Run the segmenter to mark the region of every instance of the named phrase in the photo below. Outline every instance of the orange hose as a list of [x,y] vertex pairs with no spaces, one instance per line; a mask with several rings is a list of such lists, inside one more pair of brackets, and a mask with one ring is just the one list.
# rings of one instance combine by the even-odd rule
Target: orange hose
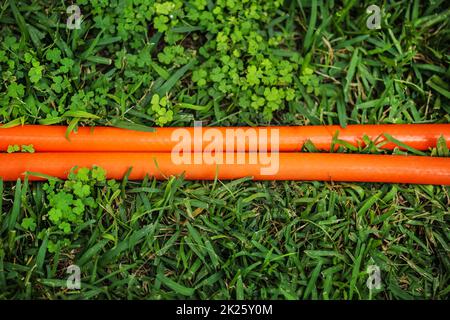
[[[261,175],[261,169],[268,166],[259,157],[255,164],[249,164],[251,153],[242,153],[245,157],[245,164],[215,164],[175,164],[170,153],[44,153],[28,154],[14,153],[10,154],[0,154],[0,176],[6,181],[12,181],[24,176],[25,171],[37,172],[65,179],[71,168],[75,166],[84,167],[100,166],[106,170],[108,178],[121,179],[130,167],[134,167],[128,179],[135,180],[143,179],[147,174],[158,179],[163,179],[169,176],[185,173],[185,178],[189,180],[212,180],[216,177],[222,180],[235,179],[248,176],[252,176],[256,180],[311,180],[334,181],[376,182],[450,185],[450,158],[390,155],[336,154],[304,153],[279,153],[278,172],[272,175]],[[30,180],[40,180],[42,179],[30,176]],[[229,155],[238,156],[234,153]]]
[[[36,151],[41,152],[66,151],[77,152],[113,151],[130,152],[171,152],[179,140],[172,140],[171,137],[175,130],[184,130],[192,137],[192,141],[184,141],[184,147],[188,147],[193,150],[204,150],[209,142],[202,138],[202,133],[196,135],[195,127],[183,128],[155,128],[156,132],[143,132],[107,127],[82,127],[70,134],[70,142],[65,138],[66,126],[59,126],[24,125],[6,129],[0,129],[0,151],[6,151],[9,145],[24,145],[33,144]],[[244,127],[203,127],[203,133],[207,130],[216,130],[224,136],[227,131],[240,138],[225,140],[223,144],[224,151],[252,151],[254,145],[245,139],[245,133],[256,133],[258,140],[256,148],[260,145],[267,144],[268,150],[272,150],[271,141],[260,129],[267,129],[269,136],[277,129],[279,130],[279,151],[283,152],[300,151],[305,141],[309,140],[320,150],[330,150],[333,135],[339,130],[338,138],[355,146],[359,143],[363,146],[362,137],[366,134],[371,140],[386,141],[382,134],[387,133],[396,139],[418,150],[425,150],[436,146],[437,139],[442,135],[450,148],[450,124],[407,124],[403,125],[349,125],[345,129],[338,126],[297,126],[260,128]],[[382,148],[387,149],[393,149],[396,145],[388,141]],[[245,148],[238,148],[238,143],[245,141]]]

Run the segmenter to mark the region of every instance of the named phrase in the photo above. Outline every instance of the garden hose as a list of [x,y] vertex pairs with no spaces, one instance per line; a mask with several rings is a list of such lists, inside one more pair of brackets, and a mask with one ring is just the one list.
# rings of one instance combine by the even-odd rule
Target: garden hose
[[[387,140],[385,134],[416,150],[426,150],[435,146],[439,137],[443,137],[448,147],[450,147],[450,124],[413,124],[391,125],[350,125],[345,128],[336,125],[324,126],[247,127],[206,127],[200,128],[203,132],[215,130],[224,136],[228,133],[236,137],[254,133],[259,141],[256,146],[250,143],[248,139],[244,139],[242,148],[238,150],[239,144],[230,139],[224,140],[223,151],[250,151],[262,145],[267,146],[267,150],[272,150],[272,143],[270,137],[274,129],[278,129],[279,142],[278,151],[283,152],[293,152],[301,150],[305,142],[309,140],[317,150],[330,151],[334,137],[353,146],[365,146],[364,135],[379,144],[380,148],[390,150],[397,146],[401,149],[405,149],[392,141]],[[0,130],[0,151],[6,151],[9,145],[24,145],[33,144],[35,152],[171,152],[178,142],[171,137],[178,130],[184,130],[193,138],[186,142],[193,151],[197,148],[202,151],[209,143],[201,134],[196,134],[196,127],[180,128],[154,128],[155,132],[143,132],[110,127],[81,127],[75,132],[70,133],[67,140],[65,135],[67,127],[59,126],[23,125]],[[333,148],[337,149],[340,143],[335,143]]]
[[[197,164],[175,164],[170,153],[101,153],[97,152],[67,153],[56,152],[54,153],[22,153],[0,154],[0,177],[6,181],[12,181],[24,177],[26,172],[35,172],[60,178],[65,180],[72,167],[85,167],[100,166],[106,170],[108,178],[122,179],[131,167],[130,180],[141,180],[147,175],[160,179],[165,179],[170,176],[184,174],[186,180],[214,180],[215,178],[223,180],[234,179],[250,176],[257,180],[308,180],[331,181],[403,183],[450,185],[450,158],[392,155],[345,154],[327,153],[278,153],[278,171],[271,175],[261,174],[261,170],[268,165],[259,158],[252,165],[250,159],[252,153],[242,153],[245,158],[244,164],[209,164],[205,163]],[[31,174],[28,180],[41,180],[44,178]]]

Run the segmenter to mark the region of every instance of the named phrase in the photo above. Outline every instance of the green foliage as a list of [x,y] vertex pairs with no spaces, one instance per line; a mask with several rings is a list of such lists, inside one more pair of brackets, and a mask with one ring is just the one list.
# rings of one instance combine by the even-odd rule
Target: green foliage
[[23,219],[21,225],[25,230],[34,231],[35,231],[37,225],[35,219],[31,217],[28,217]]
[[179,45],[175,45],[177,46],[166,46],[163,50],[162,52],[158,53],[158,60],[162,63],[168,65],[178,65],[176,66],[184,65],[188,63],[191,56],[188,55],[183,47]]
[[24,90],[25,88],[22,84],[18,84],[14,82],[10,84],[7,89],[7,94],[9,97],[19,99],[23,97],[25,92]]
[[[439,1],[427,7],[415,2],[401,7],[385,3],[383,28],[373,33],[365,27],[365,2],[352,2],[345,6],[335,2],[267,1],[250,0],[240,1],[220,0],[210,3],[205,0],[142,1],[81,0],[77,3],[83,14],[83,28],[77,33],[56,31],[54,27],[64,20],[65,5],[56,3],[47,11],[44,4],[36,3],[33,10],[40,13],[39,19],[33,16],[26,22],[35,30],[27,41],[22,41],[13,12],[6,5],[0,38],[0,117],[6,122],[25,116],[28,122],[50,124],[77,122],[81,124],[110,124],[114,119],[147,125],[190,125],[193,117],[201,117],[225,125],[248,123],[298,124],[337,124],[379,122],[406,123],[426,115],[428,122],[447,118],[449,91],[444,81],[449,59],[442,47],[448,41],[440,39],[442,33],[427,32],[431,28],[445,29],[447,10],[435,18],[434,11],[439,10]],[[154,93],[170,96],[176,102],[148,115]],[[98,115],[96,120],[63,116],[67,110],[79,110]],[[200,63],[177,76],[177,72],[195,59]],[[196,109],[176,109],[180,104],[201,106]],[[278,91],[273,100],[267,99],[267,92]],[[395,102],[409,99],[408,103],[396,106]],[[398,17],[405,17],[407,24],[399,23]],[[431,106],[435,112],[425,112],[427,106]],[[426,56],[424,62],[413,57]],[[394,105],[394,111],[386,112],[390,105]],[[43,29],[40,19],[47,21]],[[212,100],[214,108],[207,107]],[[173,76],[173,81],[164,86]]]
[[313,74],[313,70],[310,68],[306,67],[303,71],[301,77],[300,75],[300,80],[302,83],[307,89],[307,93],[314,93],[315,95],[319,95],[320,91],[320,87],[319,78],[315,75]]
[[30,145],[22,145],[21,147],[21,151],[25,153],[33,153],[35,152],[34,147],[31,143]]
[[[55,252],[56,249],[62,249],[70,245],[72,240],[76,240],[78,236],[75,230],[79,226],[85,222],[85,214],[88,209],[95,209],[99,206],[96,202],[94,189],[95,185],[105,183],[106,173],[102,168],[95,167],[91,170],[85,168],[81,168],[76,171],[72,170],[68,175],[68,179],[63,185],[58,185],[54,179],[43,185],[48,201],[48,220],[50,224],[51,236],[48,245],[49,252]],[[42,238],[44,233],[40,233]]]
[[[85,125],[111,125],[147,129],[151,126],[191,126],[194,119],[213,125],[293,125],[401,123],[449,123],[449,12],[445,1],[385,1],[378,4],[382,9],[382,29],[368,30],[366,9],[374,1],[146,0],[76,0],[84,19],[79,30],[65,29],[67,1],[22,1],[6,1],[0,8],[0,123],[29,123]],[[209,183],[171,178],[166,181],[106,181],[101,169],[73,171],[67,181],[0,183],[0,299],[93,299],[184,299],[447,299],[449,290],[448,228],[448,186],[429,186],[351,183],[222,181]],[[67,291],[65,265],[82,264],[82,290]],[[370,291],[366,285],[369,265],[380,266],[382,288]],[[444,139],[440,138],[435,149],[419,152],[407,147],[405,153],[446,157],[450,154]],[[364,148],[339,147],[337,152],[384,153],[370,140]],[[11,146],[7,152],[33,152],[30,146]],[[303,151],[317,152],[313,144],[307,142]]]
[[40,65],[39,61],[35,60],[32,61],[32,66],[28,73],[29,78],[32,83],[36,83],[40,81],[42,77],[43,66]]
[[34,153],[34,147],[31,143],[30,145],[21,145],[23,146],[15,145],[8,145],[7,149],[7,153],[12,153],[22,151],[20,152],[29,153]]
[[61,61],[61,52],[57,47],[47,50],[46,55],[46,59],[56,64],[57,63]]
[[164,96],[160,98],[158,94],[154,94],[151,100],[151,106],[148,110],[148,114],[153,114],[156,119],[155,121],[158,125],[162,126],[167,123],[171,121],[172,121],[174,112],[169,108],[171,108],[171,104],[167,97],[165,96]]
[[7,149],[7,153],[12,153],[20,151],[20,149],[19,145],[8,145]]

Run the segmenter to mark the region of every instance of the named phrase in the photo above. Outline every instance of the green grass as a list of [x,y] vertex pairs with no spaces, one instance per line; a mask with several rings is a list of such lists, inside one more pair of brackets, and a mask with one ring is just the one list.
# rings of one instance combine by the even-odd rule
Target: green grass
[[[206,125],[281,125],[381,123],[449,123],[450,105],[449,9],[445,1],[380,1],[383,14],[381,30],[368,30],[366,25],[368,1],[280,1],[252,1],[257,16],[237,7],[242,2],[217,1],[215,13],[213,1],[171,1],[160,6],[141,1],[119,1],[119,6],[108,5],[108,1],[77,1],[84,18],[79,31],[66,29],[67,10],[60,1],[8,1],[0,3],[0,122],[10,126],[22,123],[67,124],[72,131],[81,125],[107,125],[142,130],[156,125],[191,126],[194,120],[203,120]],[[249,179],[210,182],[184,181],[181,177],[158,182],[149,178],[142,182],[124,181],[109,184],[100,179],[88,188],[98,207],[85,207],[81,217],[67,233],[51,222],[51,197],[43,183],[0,183],[0,299],[100,299],[184,298],[225,299],[447,299],[449,295],[449,188],[444,186],[315,182],[254,182]],[[66,289],[66,268],[73,263],[81,266],[82,290]],[[381,269],[381,289],[369,290],[366,284],[371,264]],[[395,153],[448,156],[446,145],[441,140],[436,148],[423,153],[409,148]],[[340,148],[337,152],[381,153],[374,143],[364,148]],[[80,186],[67,186],[55,180],[55,189],[76,195]],[[152,108],[152,98],[167,96],[167,105]],[[52,241],[67,238],[69,243],[59,247]],[[166,23],[166,4],[174,16]],[[241,40],[233,31],[250,32]],[[213,12],[213,21],[201,13]],[[315,151],[309,143],[304,151]]]

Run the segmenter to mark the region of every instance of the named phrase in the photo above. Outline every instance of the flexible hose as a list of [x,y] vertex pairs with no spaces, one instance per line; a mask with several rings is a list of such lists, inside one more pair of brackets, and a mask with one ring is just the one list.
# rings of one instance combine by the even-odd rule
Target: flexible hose
[[[286,152],[299,151],[308,139],[320,150],[329,151],[334,135],[338,131],[338,138],[354,146],[365,144],[362,139],[364,135],[377,142],[386,141],[384,134],[386,133],[405,144],[418,150],[425,150],[436,146],[437,139],[442,135],[450,148],[450,124],[405,124],[403,125],[349,125],[345,129],[338,126],[316,126],[260,127],[205,127],[201,129],[192,127],[184,128],[155,128],[155,132],[146,132],[107,127],[80,127],[77,132],[72,132],[69,137],[70,141],[65,138],[66,126],[58,126],[25,125],[6,129],[0,129],[0,151],[6,151],[9,145],[27,145],[32,144],[37,152],[108,152],[112,151],[125,152],[171,152],[175,146],[201,151],[210,143],[206,138],[205,133],[218,134],[225,138],[228,133],[232,138],[223,140],[223,150],[228,152],[260,150],[261,146],[267,146],[268,150],[275,150],[271,137],[275,137],[276,129],[279,136],[279,152]],[[387,141],[381,148],[388,149],[393,149],[397,144]],[[191,139],[179,139],[183,134],[187,135]],[[248,136],[258,137],[251,141]]]
[[[65,179],[71,168],[76,167],[86,167],[99,166],[107,170],[107,178],[122,179],[129,168],[133,168],[129,177],[130,180],[139,180],[144,178],[147,174],[158,179],[164,179],[169,176],[184,174],[187,180],[212,180],[216,178],[223,180],[234,179],[250,176],[257,180],[305,180],[373,182],[427,184],[450,185],[450,158],[391,155],[339,154],[305,153],[269,153],[272,161],[259,157],[259,153],[252,154],[257,157],[255,163],[251,164],[252,153],[242,153],[244,163],[240,163],[236,160],[231,164],[225,164],[205,163],[204,159],[198,164],[177,164],[170,153],[91,153],[40,153],[32,154],[24,153],[0,154],[0,177],[6,181],[12,181],[18,178],[23,178],[26,171],[36,172]],[[279,169],[268,175],[262,174],[262,169],[270,167],[269,163]],[[29,180],[41,180],[41,178],[31,176]],[[228,156],[238,157],[239,153],[233,153]],[[229,163],[224,157],[223,162]]]

